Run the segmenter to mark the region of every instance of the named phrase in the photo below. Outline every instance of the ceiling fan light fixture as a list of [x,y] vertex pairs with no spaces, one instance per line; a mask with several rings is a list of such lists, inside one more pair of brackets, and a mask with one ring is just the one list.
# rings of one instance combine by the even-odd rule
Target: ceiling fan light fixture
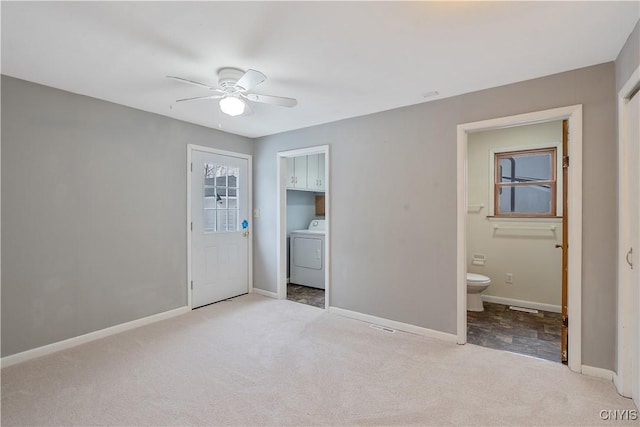
[[230,116],[237,116],[243,114],[245,109],[245,102],[241,99],[235,96],[226,96],[219,101],[219,105],[222,112]]
[[270,95],[258,94],[252,92],[253,88],[266,80],[266,76],[262,73],[256,70],[250,69],[245,72],[239,69],[231,68],[223,68],[218,71],[218,87],[175,76],[166,76],[174,80],[202,87],[209,90],[209,95],[180,99],[175,102],[181,102],[214,99],[218,100],[221,112],[230,116],[234,116],[250,114],[253,112],[250,106],[252,102],[290,108],[297,105],[297,99]]

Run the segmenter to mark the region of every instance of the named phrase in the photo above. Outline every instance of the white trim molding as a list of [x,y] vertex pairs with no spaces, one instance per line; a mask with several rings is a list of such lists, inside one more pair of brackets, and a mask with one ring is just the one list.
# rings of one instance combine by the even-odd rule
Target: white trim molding
[[569,358],[568,363],[570,370],[577,372],[582,372],[581,338],[582,301],[581,297],[582,285],[582,104],[559,108],[462,124],[457,126],[457,271],[456,279],[457,285],[457,344],[465,344],[467,332],[466,291],[467,245],[467,166],[468,156],[467,152],[468,134],[477,132],[565,119],[569,121],[569,133],[568,154],[571,160],[568,181],[568,217],[569,236],[568,247],[572,249],[568,253],[568,316],[571,324],[568,347]]
[[336,314],[345,317],[369,323],[423,336],[437,339],[453,343],[456,343],[457,338],[456,335],[430,329],[414,325],[357,312],[331,306],[329,309],[329,313]]
[[618,136],[618,252],[617,275],[618,279],[617,288],[617,354],[617,374],[614,382],[617,390],[622,396],[631,397],[632,393],[633,376],[632,357],[633,350],[632,346],[633,340],[631,328],[627,327],[633,320],[631,301],[632,292],[628,269],[624,256],[630,246],[629,215],[630,208],[629,204],[627,180],[629,175],[627,157],[628,149],[625,134],[625,123],[627,105],[631,96],[640,83],[640,66],[632,74],[617,95]]
[[621,388],[620,379],[619,375],[615,372],[614,371],[612,381],[618,392],[619,394]]
[[4,357],[1,359],[0,363],[3,368],[71,348],[93,341],[143,326],[184,314],[191,310],[187,305],[179,308],[156,314],[117,325],[75,337],[36,348]]
[[508,305],[512,305],[527,308],[540,310],[544,311],[557,313],[561,313],[561,306],[543,303],[513,299],[509,298],[505,298],[497,296],[488,295],[482,294],[482,300],[485,301],[499,304]]
[[331,285],[330,281],[331,261],[330,253],[331,241],[330,188],[331,184],[330,173],[330,145],[324,145],[277,152],[277,190],[277,243],[276,260],[277,271],[276,278],[278,299],[286,299],[288,278],[286,273],[287,267],[287,253],[286,240],[287,236],[286,199],[287,195],[286,180],[286,158],[315,154],[325,154],[325,217],[326,221],[324,253],[325,271],[325,310],[329,309],[331,294]]
[[582,371],[581,369],[582,374],[593,377],[605,379],[610,381],[614,381],[615,373],[610,370],[586,365],[582,365]]
[[253,156],[249,154],[234,152],[203,146],[191,144],[187,144],[187,220],[186,224],[187,240],[187,306],[192,309],[192,290],[190,285],[192,278],[192,271],[191,267],[192,255],[192,237],[191,228],[192,216],[191,207],[192,175],[191,171],[192,157],[192,151],[197,151],[239,158],[247,160],[247,205],[247,209],[249,221],[249,225],[248,230],[249,234],[248,239],[248,293],[253,293],[253,201],[252,174],[253,170],[252,161]]
[[274,292],[268,291],[253,287],[251,293],[255,293],[255,294],[271,298],[278,299],[278,294]]

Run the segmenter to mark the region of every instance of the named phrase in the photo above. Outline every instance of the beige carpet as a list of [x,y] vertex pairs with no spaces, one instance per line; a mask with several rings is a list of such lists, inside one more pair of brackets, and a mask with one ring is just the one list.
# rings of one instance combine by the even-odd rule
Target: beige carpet
[[249,294],[170,319],[2,370],[2,425],[418,425],[638,425],[634,422],[601,421],[599,415],[601,409],[634,409],[632,402],[619,396],[610,382],[573,373],[560,364],[471,345],[462,346],[400,332],[392,334],[370,328],[368,324],[324,312],[320,309],[284,300],[280,301]]

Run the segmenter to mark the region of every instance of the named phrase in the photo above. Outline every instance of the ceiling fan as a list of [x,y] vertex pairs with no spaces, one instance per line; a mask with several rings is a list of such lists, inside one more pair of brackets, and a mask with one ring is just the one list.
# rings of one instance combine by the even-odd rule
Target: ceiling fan
[[250,69],[245,72],[241,70],[233,68],[221,68],[218,73],[218,87],[210,86],[206,84],[175,76],[166,76],[172,79],[206,88],[214,93],[210,95],[181,99],[175,102],[179,102],[210,99],[219,99],[219,105],[222,112],[231,116],[241,115],[251,111],[247,101],[262,103],[278,106],[289,107],[294,107],[297,103],[297,99],[260,94],[249,92],[255,87],[266,80],[266,76],[262,73],[256,70]]

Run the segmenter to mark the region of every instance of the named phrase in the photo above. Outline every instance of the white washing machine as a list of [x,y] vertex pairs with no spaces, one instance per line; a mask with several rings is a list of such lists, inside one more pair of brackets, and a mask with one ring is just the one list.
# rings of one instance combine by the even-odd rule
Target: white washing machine
[[325,262],[324,258],[325,236],[325,220],[312,220],[307,230],[298,230],[290,232],[290,283],[323,289],[325,288]]

